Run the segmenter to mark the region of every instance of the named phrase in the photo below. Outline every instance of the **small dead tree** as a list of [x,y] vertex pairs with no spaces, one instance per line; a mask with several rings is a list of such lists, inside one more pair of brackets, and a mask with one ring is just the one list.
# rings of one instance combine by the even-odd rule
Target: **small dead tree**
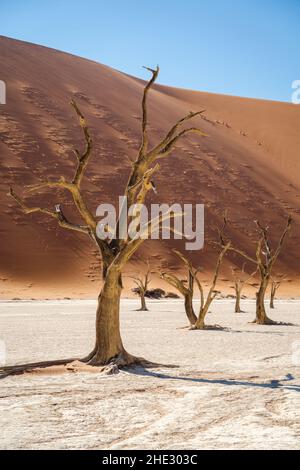
[[231,267],[231,270],[233,275],[235,295],[236,300],[235,303],[235,313],[242,313],[241,306],[240,306],[242,291],[245,286],[246,286],[256,273],[257,269],[249,276],[248,275],[245,279],[245,267],[246,263],[243,263],[242,268],[240,273],[238,273],[238,269],[235,267]]
[[271,284],[270,301],[270,308],[274,309],[274,302],[277,290],[278,290],[281,284],[284,280],[284,277],[279,278],[281,279],[275,280],[272,276],[271,280]]
[[[139,362],[142,360],[133,356],[126,351],[121,338],[119,317],[120,303],[122,288],[122,272],[126,264],[145,239],[145,233],[158,226],[169,214],[164,214],[150,221],[143,230],[143,236],[131,238],[128,233],[125,237],[120,235],[119,231],[121,223],[119,219],[113,232],[116,236],[104,238],[98,235],[96,219],[89,209],[82,192],[81,184],[92,152],[93,141],[84,116],[73,99],[71,104],[78,118],[85,141],[85,147],[83,151],[76,150],[77,166],[73,179],[68,182],[63,176],[57,181],[46,181],[30,187],[31,192],[40,191],[46,189],[64,189],[70,193],[82,219],[82,224],[74,224],[67,219],[59,203],[53,210],[37,206],[30,206],[11,188],[9,194],[26,214],[40,213],[55,219],[61,227],[86,234],[93,241],[102,256],[102,265],[103,285],[98,300],[98,306],[96,316],[96,333],[95,346],[91,353],[83,360],[91,365],[115,367],[119,367]],[[158,66],[155,70],[147,68],[151,74],[151,78],[144,87],[142,102],[141,143],[136,159],[132,164],[130,175],[123,194],[127,199],[128,207],[135,205],[143,204],[149,191],[153,189],[152,177],[159,169],[158,161],[167,157],[172,151],[180,139],[189,134],[196,133],[201,136],[207,135],[195,127],[183,128],[186,123],[204,111],[190,112],[174,124],[162,140],[149,149],[148,126],[148,112],[147,99],[149,91],[157,79],[159,72]],[[135,217],[126,215],[130,222],[134,219],[137,226],[142,225],[139,221],[141,217],[137,210]],[[111,227],[105,227],[105,232],[111,232]]]
[[160,274],[161,278],[181,293],[184,298],[185,312],[191,327],[197,322],[197,317],[194,311],[193,302],[194,288],[194,284],[196,281],[200,294],[200,303],[202,308],[204,300],[204,295],[202,286],[197,276],[201,268],[194,268],[191,262],[180,252],[176,250],[172,250],[183,262],[187,269],[187,279],[181,279],[177,276],[171,273],[164,272]]
[[200,307],[199,313],[196,321],[192,328],[193,329],[205,329],[206,327],[205,322],[205,318],[213,301],[219,292],[216,290],[216,286],[220,271],[223,259],[226,253],[230,249],[231,245],[229,241],[221,250],[219,253],[212,282],[205,301],[203,297],[203,302],[201,302]]
[[[256,316],[254,323],[265,325],[277,324],[267,316],[265,308],[265,294],[271,278],[273,268],[283,247],[284,242],[291,227],[293,220],[291,216],[288,216],[285,226],[282,231],[281,235],[276,246],[272,249],[269,237],[269,227],[265,227],[257,220],[255,220],[259,237],[256,243],[256,247],[255,256],[250,256],[244,251],[232,246],[228,249],[240,255],[245,259],[255,264],[260,275],[260,281],[259,288],[256,294]],[[226,242],[224,231],[227,224],[227,216],[225,213],[223,227],[219,232],[220,242],[222,246],[225,246]]]
[[148,311],[147,305],[146,304],[145,295],[148,289],[148,287],[151,281],[150,276],[150,266],[148,261],[147,265],[147,269],[146,273],[142,276],[137,277],[131,276],[131,280],[132,278],[137,287],[133,290],[140,296],[141,304],[139,311]]

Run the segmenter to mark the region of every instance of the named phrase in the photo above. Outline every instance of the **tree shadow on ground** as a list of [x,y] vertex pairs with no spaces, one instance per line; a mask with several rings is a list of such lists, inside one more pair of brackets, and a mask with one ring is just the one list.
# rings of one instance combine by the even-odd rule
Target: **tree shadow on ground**
[[199,331],[197,332],[206,331],[219,331],[230,332],[232,331],[231,328],[225,326],[217,325],[219,324],[214,324],[212,325],[205,325],[205,327],[204,328],[196,329],[198,328],[193,328],[193,326],[188,326],[188,325],[181,327],[176,327],[176,330],[185,329],[191,331]]
[[192,331],[217,331],[229,332],[233,331],[228,327],[219,325],[220,324],[215,324],[209,325],[205,325],[203,329],[201,329],[191,328]]
[[60,371],[61,373],[76,372],[80,372],[81,366],[90,368],[90,370],[83,369],[82,372],[88,372],[92,370],[102,372],[106,375],[110,375],[118,373],[119,369],[129,369],[139,367],[144,370],[163,368],[177,368],[180,366],[173,364],[169,364],[155,363],[139,357],[139,365],[122,366],[116,367],[112,363],[108,363],[102,366],[96,366],[89,365],[81,359],[77,358],[69,358],[67,359],[62,359],[49,361],[45,361],[8,366],[4,366],[0,367],[0,380],[12,376],[21,375],[39,371],[40,370],[47,370],[54,366],[61,367]]
[[176,380],[185,381],[202,384],[214,384],[230,386],[236,386],[255,387],[271,389],[275,389],[279,388],[287,390],[292,390],[300,393],[300,385],[287,385],[281,382],[287,382],[291,381],[295,379],[293,375],[289,373],[282,379],[273,379],[267,382],[254,382],[247,380],[225,379],[218,379],[200,378],[188,377],[174,376],[167,374],[158,372],[154,372],[143,368],[136,367],[126,369],[127,372],[133,374],[146,376],[153,377],[160,379]]
[[231,333],[243,333],[260,334],[271,334],[275,336],[284,336],[285,334],[284,332],[278,331],[264,331],[246,330],[230,330]]
[[[253,329],[254,330],[241,330],[233,329],[229,327],[216,324],[214,325],[205,325],[204,329],[199,329],[193,328],[189,326],[176,327],[176,330],[183,330],[185,329],[191,331],[199,331],[197,332],[206,331],[216,331],[232,333],[242,333],[265,334],[269,334],[281,336],[285,335],[285,331],[275,331],[273,329],[266,331],[261,331]],[[300,326],[299,324],[287,323],[283,322],[279,322],[273,325],[261,325],[264,326],[270,327],[279,326]],[[249,324],[253,324],[254,327],[256,325],[252,322],[249,322]]]

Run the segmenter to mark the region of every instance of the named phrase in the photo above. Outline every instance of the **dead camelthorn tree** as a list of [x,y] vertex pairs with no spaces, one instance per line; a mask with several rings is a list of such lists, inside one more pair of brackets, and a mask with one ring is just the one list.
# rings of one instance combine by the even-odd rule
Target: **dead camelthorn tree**
[[148,289],[148,287],[151,281],[150,276],[150,268],[149,261],[147,265],[147,269],[146,273],[142,276],[137,277],[131,276],[131,280],[132,278],[137,287],[133,289],[140,297],[141,301],[141,305],[140,309],[137,310],[142,311],[148,311],[148,309],[146,303],[145,296]]
[[240,274],[239,271],[236,267],[231,267],[231,270],[233,275],[235,295],[235,313],[242,313],[241,307],[240,305],[242,293],[243,288],[246,286],[256,273],[257,269],[251,274],[245,278],[246,273],[245,272],[245,267],[246,263],[243,263],[242,268]]
[[200,303],[202,307],[204,300],[204,295],[202,286],[197,276],[200,269],[194,268],[192,264],[183,254],[176,250],[172,250],[183,262],[187,269],[187,279],[181,279],[177,276],[171,273],[164,272],[160,274],[161,278],[167,282],[181,293],[184,298],[185,312],[191,327],[197,321],[197,317],[194,311],[193,303],[194,287],[195,281],[200,291]]
[[284,280],[284,277],[279,278],[281,279],[275,280],[272,276],[271,280],[271,284],[270,301],[270,308],[274,309],[274,302],[277,290],[278,290],[281,284]]
[[[56,205],[55,211],[37,206],[31,207],[10,188],[10,194],[26,214],[41,213],[56,219],[61,227],[86,234],[93,242],[101,254],[102,262],[103,285],[98,300],[98,306],[96,316],[96,335],[95,346],[92,352],[83,360],[92,365],[98,365],[123,366],[139,362],[142,360],[131,355],[124,348],[120,332],[119,314],[122,285],[122,272],[126,264],[145,239],[145,235],[130,237],[128,233],[120,235],[122,223],[119,218],[114,229],[105,226],[105,232],[115,232],[113,237],[107,237],[99,236],[95,217],[91,212],[83,195],[81,184],[92,153],[93,143],[86,121],[76,102],[71,102],[79,121],[85,141],[85,149],[81,152],[76,149],[77,166],[73,179],[68,182],[63,176],[57,181],[48,181],[32,186],[30,191],[39,191],[46,188],[55,189],[64,189],[70,193],[82,219],[82,224],[75,224],[67,220],[60,204]],[[132,162],[132,166],[128,181],[123,194],[127,199],[128,207],[135,205],[143,204],[149,191],[153,188],[152,180],[154,173],[159,171],[158,161],[168,156],[172,151],[179,140],[190,133],[196,133],[202,136],[206,135],[199,129],[195,127],[182,127],[190,120],[204,111],[190,112],[184,117],[176,122],[162,140],[149,149],[148,128],[148,113],[147,100],[149,91],[158,77],[159,71],[158,66],[155,70],[149,69],[151,76],[143,90],[141,129],[142,133],[141,144],[136,159]],[[143,229],[143,234],[158,226],[170,213],[151,220]],[[126,211],[126,216],[129,222],[135,221],[139,226],[140,213],[129,217]]]
[[[255,222],[259,236],[256,245],[256,249],[255,256],[250,256],[242,250],[232,246],[228,249],[240,255],[245,259],[255,264],[260,275],[260,281],[259,288],[256,294],[256,316],[254,323],[266,325],[277,324],[267,316],[265,308],[265,296],[268,285],[271,278],[273,268],[283,247],[284,242],[292,224],[292,217],[289,216],[283,229],[280,237],[276,246],[272,249],[269,237],[269,227],[264,227],[257,219]],[[223,247],[226,243],[226,238],[224,234],[224,230],[227,224],[227,217],[225,214],[222,230],[219,230],[220,242]]]
[[216,290],[216,286],[220,271],[223,259],[226,253],[230,248],[231,245],[229,241],[222,248],[219,253],[216,264],[213,279],[205,300],[203,297],[203,302],[201,302],[199,313],[196,321],[192,328],[193,329],[205,329],[206,327],[205,322],[205,318],[213,301],[219,292]]

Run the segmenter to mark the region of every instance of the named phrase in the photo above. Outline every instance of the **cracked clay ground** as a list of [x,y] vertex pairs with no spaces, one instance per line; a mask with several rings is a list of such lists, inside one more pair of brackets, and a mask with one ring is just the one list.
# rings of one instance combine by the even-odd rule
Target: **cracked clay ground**
[[[260,449],[300,449],[300,301],[278,301],[270,316],[274,319],[294,323],[296,326],[259,326],[248,323],[253,317],[254,303],[250,301],[243,301],[244,314],[233,314],[233,301],[227,300],[216,301],[206,322],[228,327],[227,331],[190,331],[180,328],[186,324],[181,301],[149,301],[150,312],[135,312],[139,301],[123,300],[122,305],[122,329],[125,346],[130,352],[165,365],[146,371],[139,368],[123,371],[117,375],[106,376],[96,373],[29,374],[0,379],[0,411],[1,447],[5,449]],[[0,302],[0,340],[6,344],[7,364],[82,355],[92,348],[95,305],[92,301],[37,301],[33,302]]]

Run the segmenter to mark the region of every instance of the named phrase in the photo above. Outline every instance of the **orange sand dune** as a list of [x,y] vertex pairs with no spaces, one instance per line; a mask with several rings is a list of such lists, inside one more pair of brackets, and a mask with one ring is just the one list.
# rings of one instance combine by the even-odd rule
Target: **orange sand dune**
[[[83,144],[77,122],[68,101],[74,96],[87,118],[95,143],[93,157],[86,175],[84,186],[86,197],[93,212],[101,202],[113,202],[122,192],[130,170],[130,160],[134,159],[139,146],[140,132],[140,103],[144,82],[97,63],[55,50],[0,36],[0,78],[7,83],[7,104],[0,106],[0,161],[1,167],[0,200],[1,215],[0,278],[0,297],[81,297],[94,295],[99,291],[100,277],[94,248],[83,235],[63,230],[45,216],[25,216],[7,195],[8,186],[12,185],[21,192],[24,185],[61,176],[71,177],[75,167],[73,149]],[[214,225],[220,222],[224,209],[229,208],[233,224],[230,232],[235,242],[244,248],[253,249],[248,237],[255,241],[254,217],[272,226],[273,242],[278,238],[288,212],[296,219],[293,229],[277,267],[277,273],[285,273],[293,282],[287,283],[290,295],[297,295],[297,281],[299,276],[300,176],[300,162],[298,156],[300,145],[300,107],[286,103],[250,99],[191,91],[156,85],[151,92],[149,104],[151,143],[155,143],[175,120],[190,110],[205,109],[205,119],[196,118],[195,123],[209,135],[206,139],[190,135],[182,140],[172,155],[162,162],[161,173],[155,178],[158,194],[151,194],[149,202],[204,203],[206,208],[206,239],[212,238]],[[149,258],[154,270],[181,268],[170,249],[175,246],[184,247],[177,241],[146,241],[127,269],[127,274],[144,270],[144,260]],[[65,211],[74,221],[78,220],[67,193],[43,193],[27,199],[49,207],[61,201]],[[207,244],[203,251],[189,253],[195,264],[202,264],[205,269],[204,279],[208,279],[215,257],[213,249]],[[230,265],[243,262],[236,257],[229,257],[225,263],[222,278],[229,291]],[[130,287],[130,280],[125,278],[126,287]],[[251,271],[250,263],[246,270]]]

